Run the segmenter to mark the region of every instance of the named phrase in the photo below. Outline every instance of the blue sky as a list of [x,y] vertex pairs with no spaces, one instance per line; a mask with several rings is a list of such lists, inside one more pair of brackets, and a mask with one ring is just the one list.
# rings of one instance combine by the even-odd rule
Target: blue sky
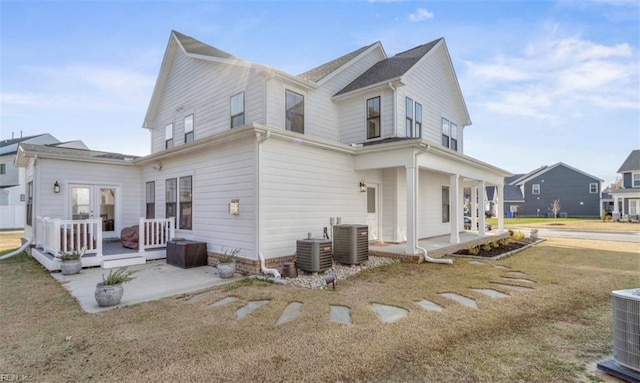
[[538,167],[562,162],[605,180],[605,186],[615,180],[617,170],[631,150],[640,148],[640,0],[480,1],[262,1],[258,2],[220,1],[84,1],[0,1],[0,139],[49,132],[61,140],[81,139],[92,149],[140,155],[149,154],[149,134],[141,126],[172,28],[244,59],[273,66],[294,75],[376,41],[381,41],[389,56],[440,37],[445,37],[473,124],[465,130],[465,153],[514,173],[525,173]]

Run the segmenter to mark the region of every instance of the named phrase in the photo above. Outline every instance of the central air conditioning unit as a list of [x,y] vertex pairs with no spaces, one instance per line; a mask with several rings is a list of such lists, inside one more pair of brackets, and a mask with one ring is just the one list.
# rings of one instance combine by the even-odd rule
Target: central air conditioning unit
[[331,240],[323,239],[305,239],[303,240],[297,240],[296,258],[297,268],[306,272],[317,273],[330,269],[332,266],[332,245]]
[[614,360],[621,366],[640,372],[640,289],[631,289],[629,290],[622,290],[612,291],[613,346],[614,354]]
[[334,245],[333,258],[336,262],[350,265],[359,264],[367,261],[369,252],[369,234],[367,225],[355,224],[341,224],[333,226]]

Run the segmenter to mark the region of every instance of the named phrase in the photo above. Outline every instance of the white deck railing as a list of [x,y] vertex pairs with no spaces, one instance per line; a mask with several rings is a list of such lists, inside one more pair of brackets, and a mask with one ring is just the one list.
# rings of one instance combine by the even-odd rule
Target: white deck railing
[[87,253],[95,253],[100,256],[102,255],[102,220],[98,219],[76,220],[66,220],[37,217],[36,246],[40,246],[47,252],[57,256],[61,252],[66,253],[74,250],[78,250],[84,246],[87,248]]
[[171,217],[172,218],[164,218],[150,219],[140,218],[139,225],[139,251],[143,252],[147,249],[153,248],[166,247],[168,241],[175,236],[175,218]]

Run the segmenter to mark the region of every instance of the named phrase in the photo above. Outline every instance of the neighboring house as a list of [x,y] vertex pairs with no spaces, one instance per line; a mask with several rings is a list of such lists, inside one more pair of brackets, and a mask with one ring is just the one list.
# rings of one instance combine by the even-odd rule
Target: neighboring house
[[505,178],[504,195],[504,211],[507,216],[548,216],[553,214],[550,209],[555,200],[560,200],[560,216],[581,217],[599,217],[601,213],[600,192],[602,180],[561,162],[551,166],[543,166],[526,174],[519,174]]
[[622,177],[622,187],[615,190],[610,193],[614,201],[613,208],[613,213],[614,219],[631,219],[637,221],[640,215],[640,148],[632,151],[617,171]]
[[[388,58],[380,42],[363,47],[296,77],[264,65],[248,62],[172,30],[143,125],[151,133],[151,155],[135,159],[92,152],[81,154],[26,144],[18,151],[16,162],[27,169],[27,180],[33,188],[29,201],[31,208],[26,233],[40,237],[47,223],[38,216],[71,220],[104,215],[101,201],[107,191],[112,198],[113,224],[105,235],[116,237],[122,228],[138,224],[142,232],[148,223],[176,219],[176,236],[206,242],[212,260],[227,249],[240,248],[239,270],[259,272],[259,253],[272,268],[292,260],[296,251],[296,240],[307,238],[307,232],[320,239],[332,222],[368,224],[370,241],[405,243],[407,256],[422,254],[417,239],[445,235],[456,244],[463,229],[463,188],[470,188],[484,199],[485,186],[495,186],[501,195],[504,177],[510,173],[463,154],[465,129],[471,122],[443,37]],[[478,218],[481,236],[484,232],[484,214]],[[59,193],[52,191],[56,182],[62,187]]]

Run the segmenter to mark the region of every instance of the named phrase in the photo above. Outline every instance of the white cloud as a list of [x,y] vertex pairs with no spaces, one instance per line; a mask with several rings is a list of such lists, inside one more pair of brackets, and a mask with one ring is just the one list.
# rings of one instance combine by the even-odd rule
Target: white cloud
[[433,12],[423,8],[419,8],[413,13],[409,14],[409,20],[413,22],[418,22],[433,18],[434,16]]

